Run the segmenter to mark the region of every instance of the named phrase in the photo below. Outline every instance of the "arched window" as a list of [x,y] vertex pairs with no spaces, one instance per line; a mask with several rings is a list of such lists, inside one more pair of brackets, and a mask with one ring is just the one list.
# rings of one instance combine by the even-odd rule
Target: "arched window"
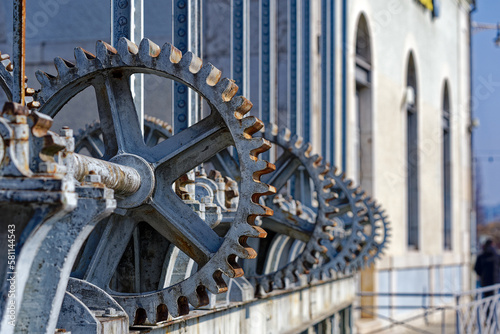
[[442,163],[443,169],[443,202],[444,224],[444,249],[448,250],[452,249],[452,222],[451,218],[452,214],[451,209],[451,155],[451,145],[450,122],[450,103],[448,83],[445,81],[443,95],[442,118],[443,151],[443,159]]
[[361,185],[368,193],[372,193],[372,93],[371,85],[372,77],[372,69],[371,46],[370,35],[367,22],[365,16],[361,15],[358,22],[356,38],[356,70],[355,74],[356,86],[354,124],[351,138],[352,146],[352,154],[351,161],[353,166],[351,175],[355,182]]
[[418,92],[416,70],[413,53],[410,53],[408,61],[407,72],[407,97],[406,102],[407,124],[407,213],[408,235],[408,246],[412,249],[419,249],[419,178],[418,131]]

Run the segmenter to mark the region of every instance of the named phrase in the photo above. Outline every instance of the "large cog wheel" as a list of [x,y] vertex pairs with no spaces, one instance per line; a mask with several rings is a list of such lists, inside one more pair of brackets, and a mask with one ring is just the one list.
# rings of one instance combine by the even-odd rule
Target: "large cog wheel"
[[[266,237],[265,231],[254,224],[256,217],[272,215],[272,211],[258,203],[260,196],[274,193],[274,188],[261,182],[259,178],[275,169],[273,165],[257,158],[259,154],[268,150],[271,144],[264,139],[252,137],[264,126],[256,117],[246,116],[253,105],[244,97],[235,97],[238,88],[232,80],[224,79],[220,80],[221,72],[211,64],[203,64],[200,58],[189,52],[183,55],[178,49],[167,43],[162,48],[147,39],[143,40],[139,47],[122,37],[116,49],[102,41],[97,42],[96,56],[80,48],[75,49],[76,64],[60,58],[54,59],[58,75],[53,76],[43,72],[36,72],[42,87],[38,97],[42,105],[40,111],[54,117],[69,100],[84,89],[91,86],[95,89],[103,135],[104,150],[102,159],[140,169],[141,185],[137,193],[131,196],[118,198],[119,211],[132,221],[145,221],[198,264],[198,271],[179,283],[151,293],[136,295],[117,293],[111,294],[132,317],[142,309],[151,320],[157,312],[165,313],[165,307],[172,317],[189,313],[189,304],[198,307],[208,303],[207,292],[220,293],[227,289],[220,274],[238,278],[244,274],[236,262],[236,258],[255,258],[256,252],[245,243],[248,237]],[[148,147],[144,142],[129,85],[129,76],[136,73],[153,74],[175,80],[188,86],[203,96],[213,110],[210,115],[196,124],[152,147]],[[178,197],[172,189],[172,182],[228,146],[235,146],[241,167],[240,199],[234,220],[224,236],[219,236]]]

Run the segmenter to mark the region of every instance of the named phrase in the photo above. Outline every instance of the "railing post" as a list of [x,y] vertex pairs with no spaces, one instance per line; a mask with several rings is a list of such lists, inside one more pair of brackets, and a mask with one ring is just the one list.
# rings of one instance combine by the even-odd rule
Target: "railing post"
[[459,305],[460,297],[461,296],[457,295],[455,297],[455,304],[456,328],[456,332],[457,334],[460,333],[460,328]]

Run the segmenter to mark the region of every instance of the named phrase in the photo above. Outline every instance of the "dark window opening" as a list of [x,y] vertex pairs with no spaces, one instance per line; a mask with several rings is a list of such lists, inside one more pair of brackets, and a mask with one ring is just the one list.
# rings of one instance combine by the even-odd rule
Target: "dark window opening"
[[442,117],[443,145],[443,200],[444,222],[444,249],[448,250],[452,250],[452,239],[451,202],[451,145],[450,122],[450,106],[448,86],[446,82],[445,84],[444,91]]
[[419,249],[419,160],[418,135],[418,96],[416,72],[413,54],[410,54],[407,72],[407,104],[406,108],[407,116],[407,207],[408,239],[408,245],[410,249]]

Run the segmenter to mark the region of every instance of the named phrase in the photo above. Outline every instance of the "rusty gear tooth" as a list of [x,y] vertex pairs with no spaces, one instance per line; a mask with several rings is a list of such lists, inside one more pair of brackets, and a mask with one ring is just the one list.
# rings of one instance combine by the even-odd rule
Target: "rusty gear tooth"
[[240,120],[252,109],[253,105],[248,99],[242,96],[237,96],[231,100],[231,109],[235,109],[235,117]]
[[160,55],[161,51],[161,47],[147,38],[143,38],[140,43],[138,52],[140,60],[143,62],[150,63],[149,60],[151,58],[156,58]]
[[234,96],[235,96],[239,89],[234,80],[226,78],[221,79],[223,80],[218,81],[215,87],[216,92],[219,94],[224,102],[230,102]]
[[67,75],[71,70],[75,68],[75,64],[72,63],[62,58],[58,57],[57,56],[54,60],[54,63],[59,77]]
[[96,56],[97,58],[100,62],[102,66],[106,67],[111,66],[111,57],[117,54],[117,50],[112,46],[109,44],[101,40],[98,40],[96,44]]
[[289,146],[289,144],[292,139],[291,131],[287,128],[283,128],[278,132],[277,136],[277,140],[278,144],[285,147],[285,146]]
[[277,125],[273,123],[269,123],[265,126],[264,137],[269,138],[276,138],[278,135],[278,131],[279,129]]
[[37,92],[32,88],[26,87],[25,90],[25,95],[28,96],[32,96]]
[[[104,64],[110,64],[107,55],[119,54],[121,62],[127,65],[133,65],[136,63],[138,56],[139,48],[136,44],[124,37],[119,39],[116,50],[103,50],[99,51],[99,47],[97,52],[99,60]],[[106,59],[104,60],[104,56]],[[99,55],[102,54],[102,56]]]
[[37,79],[42,86],[42,90],[45,86],[49,87],[55,84],[57,78],[54,76],[45,72],[41,71],[37,71],[35,75],[36,75]]
[[177,64],[181,61],[182,57],[182,52],[170,43],[166,43],[162,46],[161,51],[159,57],[161,59],[167,59],[169,63],[173,64]]
[[264,127],[264,124],[257,118],[253,116],[247,116],[241,120],[241,123],[245,133],[250,137],[251,136],[260,130]]
[[91,71],[92,71],[98,62],[97,57],[93,54],[80,47],[78,47],[74,49],[74,55],[76,62],[76,66],[78,70],[78,75],[82,76]]
[[258,155],[267,151],[272,147],[271,143],[265,139],[261,138],[248,138],[248,146],[252,147],[250,151],[250,158],[255,161],[257,161],[258,157]]
[[203,79],[208,86],[216,86],[219,81],[221,78],[222,72],[217,68],[210,63],[205,63],[200,70],[196,75]]
[[203,62],[201,58],[189,51],[182,57],[189,60],[188,65],[189,70],[192,74],[196,74],[201,70],[203,66]]

